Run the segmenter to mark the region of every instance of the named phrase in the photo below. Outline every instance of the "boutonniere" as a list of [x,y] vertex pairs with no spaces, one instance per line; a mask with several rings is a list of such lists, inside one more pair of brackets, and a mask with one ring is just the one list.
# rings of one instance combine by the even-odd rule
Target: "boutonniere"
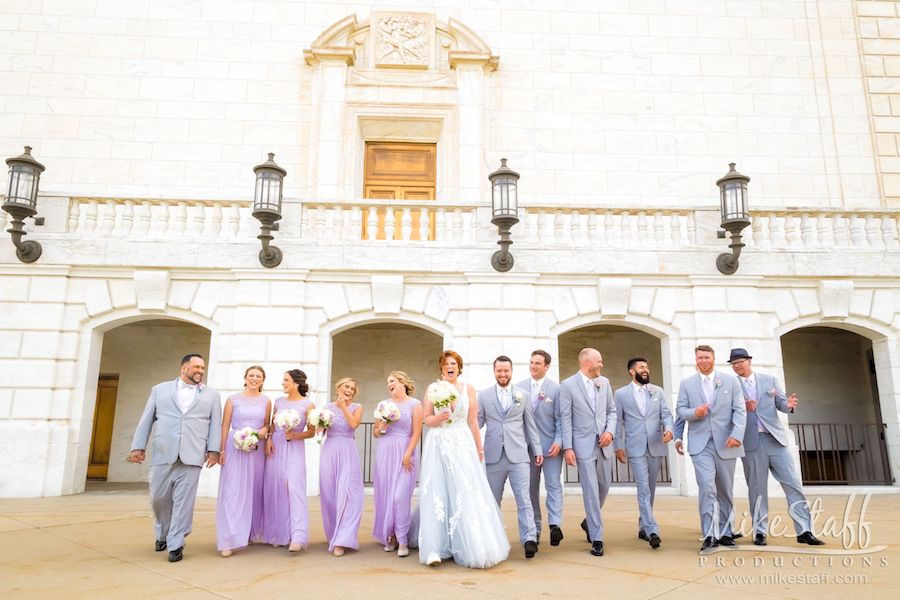
[[715,382],[715,388],[717,388],[721,387],[723,383],[721,379],[720,378],[716,378],[714,384]]
[[522,393],[518,391],[517,390],[514,394],[515,404],[518,405],[520,404],[523,397]]
[[601,382],[595,381],[594,383],[597,390],[599,390],[602,388],[603,384],[603,382]]
[[767,393],[769,396],[774,398],[777,394],[777,390],[775,388],[771,388]]
[[657,398],[657,390],[652,388],[650,388],[649,391],[649,397],[654,400],[658,399]]
[[544,401],[546,396],[545,395],[545,394],[542,390],[538,395],[538,400],[540,401]]

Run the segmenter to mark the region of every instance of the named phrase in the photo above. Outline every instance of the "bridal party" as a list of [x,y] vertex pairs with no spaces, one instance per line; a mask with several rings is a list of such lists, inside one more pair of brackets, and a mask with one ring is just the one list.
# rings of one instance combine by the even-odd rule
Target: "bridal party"
[[[730,371],[717,368],[714,348],[701,344],[695,349],[696,373],[681,382],[673,405],[661,387],[650,383],[651,364],[638,356],[626,362],[631,381],[615,391],[603,371],[603,356],[593,347],[578,353],[578,370],[557,384],[548,377],[552,356],[535,349],[528,364],[529,377],[515,382],[513,359],[501,354],[493,362],[493,382],[467,381],[463,357],[449,349],[439,354],[436,380],[423,386],[400,370],[390,372],[375,412],[374,519],[370,542],[403,559],[417,553],[419,562],[434,568],[446,561],[483,570],[507,560],[514,546],[528,559],[550,552],[564,540],[562,472],[565,464],[578,469],[584,512],[580,527],[590,556],[605,556],[603,511],[616,461],[627,464],[635,480],[636,536],[652,552],[664,547],[664,533],[653,515],[657,477],[670,443],[691,456],[699,491],[700,552],[738,547],[733,492],[736,461],[741,459],[749,490],[753,530],[746,543],[767,546],[769,472],[784,489],[798,544],[823,545],[813,534],[809,506],[788,448],[788,433],[777,412],[792,412],[799,402],[795,393],[788,398],[775,377],[752,370],[752,357],[743,347],[730,350]],[[299,553],[308,547],[311,526],[307,493],[307,444],[321,444],[318,473],[321,520],[330,553],[339,558],[360,549],[364,491],[362,469],[355,439],[364,415],[355,378],[341,377],[327,403],[312,402],[307,375],[299,367],[275,376],[272,386],[262,365],[247,366],[240,391],[221,402],[220,393],[203,383],[206,366],[201,354],[184,356],[178,377],[153,387],[133,439],[130,462],[141,464],[153,439],[149,484],[156,552],[167,552],[169,562],[181,562],[192,523],[201,468],[220,466],[216,519],[217,551],[226,559],[257,542]],[[501,513],[507,483],[516,509],[518,536],[508,537]]]

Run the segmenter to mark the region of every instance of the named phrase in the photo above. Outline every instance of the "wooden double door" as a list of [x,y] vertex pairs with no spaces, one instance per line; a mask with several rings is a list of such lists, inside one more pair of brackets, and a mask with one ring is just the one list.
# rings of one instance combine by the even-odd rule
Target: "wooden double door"
[[[435,197],[436,183],[436,144],[366,142],[364,195],[366,199],[379,200],[398,200],[414,202],[434,201]],[[388,210],[378,210],[378,225],[376,239],[385,239],[385,222]],[[419,211],[412,211],[412,240],[420,240],[419,231],[421,215]],[[401,224],[402,210],[393,210],[396,225],[393,239],[398,240],[402,239]],[[369,217],[368,211],[363,210],[362,239],[368,239],[367,229]],[[434,239],[434,212],[429,215],[429,239]]]

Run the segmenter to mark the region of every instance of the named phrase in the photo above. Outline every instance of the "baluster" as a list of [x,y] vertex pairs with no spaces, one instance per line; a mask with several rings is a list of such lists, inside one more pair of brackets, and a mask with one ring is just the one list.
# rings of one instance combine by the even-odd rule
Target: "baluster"
[[463,231],[463,241],[470,243],[476,241],[477,213],[477,209],[473,208],[468,213],[469,219]]
[[175,225],[174,227],[176,235],[180,237],[183,236],[187,225],[187,203],[183,201],[177,202],[177,207],[175,211]]
[[195,202],[193,208],[193,214],[192,227],[195,236],[202,236],[205,228],[205,204],[202,202]]
[[429,209],[425,207],[420,208],[418,233],[420,241],[429,241],[430,235],[430,218]]
[[222,222],[223,216],[221,203],[214,201],[211,218],[211,224],[209,232],[212,238],[219,238],[222,230]]
[[692,211],[687,214],[687,245],[694,245],[696,242],[696,232],[695,213]]
[[604,214],[603,244],[614,245],[615,241],[614,212],[611,210],[606,210]]
[[384,229],[385,235],[385,240],[392,242],[396,234],[396,213],[393,208],[393,207],[388,206],[385,212],[385,225]]
[[638,231],[638,239],[642,246],[646,243],[648,233],[648,226],[646,218],[646,211],[638,211],[637,225]]
[[124,237],[129,237],[134,224],[134,206],[135,204],[133,200],[125,200],[122,213],[121,230],[121,235]]
[[857,247],[862,244],[863,237],[860,223],[857,214],[852,213],[849,218],[850,238],[853,246]]
[[167,201],[161,201],[156,214],[155,227],[158,237],[164,237],[169,229],[169,209],[170,203]]
[[[71,204],[68,221],[67,232],[73,234],[77,232],[80,218],[80,201],[74,199]],[[12,216],[10,215],[5,215],[4,218]],[[6,227],[3,228],[5,231]]]
[[112,200],[107,200],[104,215],[102,227],[102,236],[106,237],[110,236],[115,226],[116,210],[116,203]]
[[897,236],[895,239],[899,242],[900,242],[900,215],[899,215],[892,221],[894,221],[895,229]]
[[237,203],[231,203],[230,208],[228,222],[228,229],[229,237],[234,238],[238,237],[241,230],[241,216],[240,205]]
[[342,206],[335,206],[333,210],[333,239],[340,241],[344,239],[344,214]]
[[151,201],[145,200],[141,202],[141,208],[138,225],[141,237],[145,237],[149,236],[149,232],[151,227],[152,209]]
[[835,244],[837,246],[847,246],[847,235],[843,215],[842,213],[835,213],[833,217],[833,228]]
[[656,211],[654,214],[654,237],[657,244],[659,245],[663,244],[665,238],[664,225],[664,217],[662,211]]
[[595,210],[589,210],[587,218],[587,244],[592,246],[597,244],[599,240],[599,230],[597,216]]
[[573,244],[577,246],[583,245],[585,241],[585,236],[582,229],[581,216],[579,210],[573,210],[571,214],[570,233]]
[[302,204],[301,209],[300,236],[302,240],[310,236],[309,227],[309,216],[308,207],[306,204]]
[[754,247],[761,245],[763,237],[762,227],[762,223],[763,217],[758,214],[751,216],[752,239]]
[[886,214],[881,217],[881,235],[884,246],[888,248],[894,247],[894,243],[893,226],[892,221],[889,216]]
[[794,222],[794,216],[790,213],[785,213],[785,221],[784,225],[786,242],[788,246],[793,246],[796,242],[798,238]]
[[867,214],[865,220],[866,239],[870,247],[878,247],[880,240],[878,233],[878,226],[873,214]]
[[551,241],[553,243],[562,243],[564,238],[563,225],[563,215],[562,210],[556,210],[554,219],[553,224],[553,237]]
[[86,232],[89,235],[93,235],[97,224],[98,212],[98,200],[90,199],[88,205],[85,224]]
[[546,242],[547,238],[547,228],[548,222],[546,214],[546,210],[540,210],[538,214],[537,225],[537,235],[539,243]]
[[462,241],[463,212],[461,208],[454,209],[453,230],[453,241],[457,242],[457,243]]
[[446,221],[447,215],[445,209],[441,208],[437,212],[435,227],[435,241],[440,242],[446,241],[447,232],[446,231]]
[[352,206],[350,213],[350,230],[349,235],[351,240],[355,241],[361,239],[361,223],[362,217],[361,208],[358,206]]
[[325,206],[320,204],[316,206],[315,226],[316,238],[318,240],[324,240],[326,231],[326,211]]
[[670,233],[673,244],[678,248],[681,244],[682,240],[681,221],[680,214],[677,210],[671,213],[670,224]]
[[406,206],[403,210],[401,220],[401,236],[403,241],[410,241],[412,233],[412,223],[411,208]]
[[809,218],[809,214],[803,213],[801,216],[800,227],[802,244],[807,247],[813,245],[814,241],[814,233]]
[[830,238],[826,215],[823,212],[816,215],[817,227],[817,246],[823,246],[830,245]]
[[621,213],[620,224],[620,232],[622,241],[625,246],[630,245],[631,235],[631,225],[630,212],[626,210]]
[[377,208],[373,206],[368,208],[367,227],[367,236],[369,241],[376,241],[378,230],[378,221]]
[[780,223],[776,214],[774,213],[770,213],[768,223],[769,223],[770,239],[773,245],[778,246],[783,246],[785,242],[784,232],[780,229]]

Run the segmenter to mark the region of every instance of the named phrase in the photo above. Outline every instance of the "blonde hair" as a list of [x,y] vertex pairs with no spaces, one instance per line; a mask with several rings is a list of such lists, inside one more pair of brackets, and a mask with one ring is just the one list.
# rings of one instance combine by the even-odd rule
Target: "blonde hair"
[[352,399],[356,398],[358,394],[358,387],[356,383],[355,379],[346,377],[340,379],[335,386],[335,390],[336,394],[339,393],[341,388],[344,383],[350,382],[354,382],[354,391]]
[[[255,365],[251,365],[253,366],[248,367],[244,376],[245,380],[251,370],[258,370],[262,374],[263,382],[265,381],[266,375],[264,370],[261,366]],[[259,393],[263,391],[263,387],[261,383],[258,389]],[[245,382],[244,387],[246,390],[247,385]]]
[[398,380],[402,384],[403,384],[406,390],[406,394],[411,396],[414,392],[414,382],[405,372],[399,371],[394,371],[389,374],[388,378],[392,377]]

